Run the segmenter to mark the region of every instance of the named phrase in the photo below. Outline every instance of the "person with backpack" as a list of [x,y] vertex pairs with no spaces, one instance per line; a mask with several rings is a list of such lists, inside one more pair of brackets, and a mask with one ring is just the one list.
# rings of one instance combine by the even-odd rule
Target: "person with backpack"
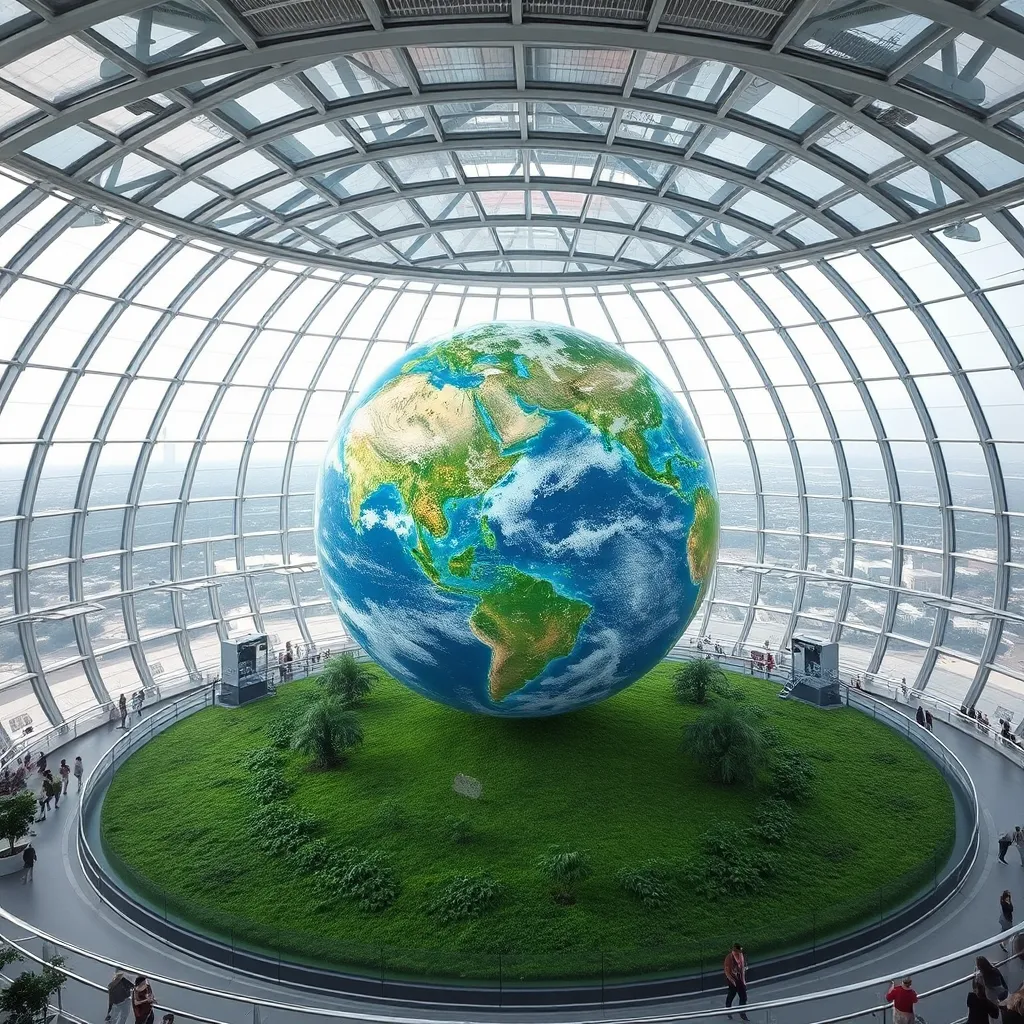
[[108,1007],[104,1022],[111,1022],[116,1010],[116,1024],[126,1024],[131,1006],[131,998],[133,991],[133,984],[122,968],[118,968],[107,987],[108,993]]
[[915,1006],[918,1001],[918,995],[912,987],[912,980],[909,976],[902,979],[900,983],[893,980],[885,1000],[893,1004],[893,1018],[894,1024],[914,1024],[915,1016]]
[[[727,1008],[731,1006],[734,999],[738,996],[740,1008],[747,1004],[747,993],[745,971],[745,958],[742,945],[736,942],[725,958],[723,965],[723,970],[728,986],[728,990],[725,1004]],[[747,1014],[741,1010],[740,1015],[741,1020],[748,1021]]]
[[998,860],[1002,863],[1007,863],[1005,856],[1013,842],[1013,835],[1008,831],[1004,831],[998,838]]
[[22,884],[32,881],[34,865],[37,859],[37,854],[30,840],[23,852],[23,862],[25,870],[22,880]]

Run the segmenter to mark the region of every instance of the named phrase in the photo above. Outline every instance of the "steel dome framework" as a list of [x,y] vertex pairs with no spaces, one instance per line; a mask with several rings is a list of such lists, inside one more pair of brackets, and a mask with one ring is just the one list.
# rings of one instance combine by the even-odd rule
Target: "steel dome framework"
[[708,442],[723,495],[723,545],[713,589],[689,634],[711,634],[737,651],[805,632],[840,640],[846,668],[927,687],[949,700],[1024,711],[1024,366],[1019,348],[1024,327],[1024,10],[1018,0],[972,6],[909,0],[897,7],[826,0],[482,0],[478,4],[419,0],[177,0],[147,7],[118,0],[52,7],[38,0],[0,0],[0,513],[0,721],[10,729],[65,718],[133,688],[193,679],[217,665],[219,638],[262,628],[282,642],[332,644],[344,639],[312,562],[312,483],[322,447],[344,405],[412,342],[493,316],[569,322],[619,343],[653,368],[691,409]]

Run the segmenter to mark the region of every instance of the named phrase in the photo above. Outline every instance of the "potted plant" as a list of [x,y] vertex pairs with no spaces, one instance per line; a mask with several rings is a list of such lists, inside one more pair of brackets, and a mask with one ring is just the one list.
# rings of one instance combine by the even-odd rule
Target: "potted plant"
[[27,844],[17,842],[28,833],[34,820],[37,808],[36,797],[30,791],[21,791],[13,795],[0,797],[0,837],[7,839],[9,849],[0,849],[0,876],[14,874],[23,867],[22,854]]
[[[0,993],[0,1013],[5,1014],[6,1024],[48,1024],[56,1015],[48,1013],[51,996],[57,994],[59,1003],[59,993],[65,979],[59,968],[64,967],[63,957],[55,956],[37,973],[33,971],[24,971],[10,981]],[[0,952],[0,967],[5,967],[22,959],[19,953],[11,947],[5,947]]]

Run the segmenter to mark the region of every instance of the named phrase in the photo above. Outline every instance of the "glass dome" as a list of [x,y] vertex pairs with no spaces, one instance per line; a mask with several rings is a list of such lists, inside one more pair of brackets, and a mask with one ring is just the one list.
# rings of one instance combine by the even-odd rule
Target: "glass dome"
[[200,676],[218,666],[220,638],[264,629],[276,640],[331,645],[344,639],[315,569],[312,524],[315,468],[340,411],[411,343],[492,317],[566,322],[625,346],[682,398],[708,441],[722,495],[722,550],[713,588],[688,633],[712,635],[736,652],[805,633],[839,640],[845,671],[902,679],[949,701],[1024,712],[1024,234],[1024,9],[1017,0],[971,8],[937,0],[907,0],[900,8],[825,0],[486,0],[452,3],[435,0],[176,0],[149,7],[113,0],[50,7],[44,0],[0,0],[0,690],[0,722],[11,731],[64,718],[140,686]]

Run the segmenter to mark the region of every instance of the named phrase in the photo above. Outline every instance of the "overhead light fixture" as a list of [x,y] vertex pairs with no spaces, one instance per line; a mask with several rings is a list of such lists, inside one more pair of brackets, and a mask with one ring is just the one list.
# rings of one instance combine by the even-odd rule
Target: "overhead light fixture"
[[87,206],[79,213],[71,223],[71,228],[96,227],[106,225],[110,221],[96,208],[91,206]]
[[948,238],[970,243],[976,243],[981,241],[981,232],[975,225],[963,220],[950,225],[943,230],[943,235]]

